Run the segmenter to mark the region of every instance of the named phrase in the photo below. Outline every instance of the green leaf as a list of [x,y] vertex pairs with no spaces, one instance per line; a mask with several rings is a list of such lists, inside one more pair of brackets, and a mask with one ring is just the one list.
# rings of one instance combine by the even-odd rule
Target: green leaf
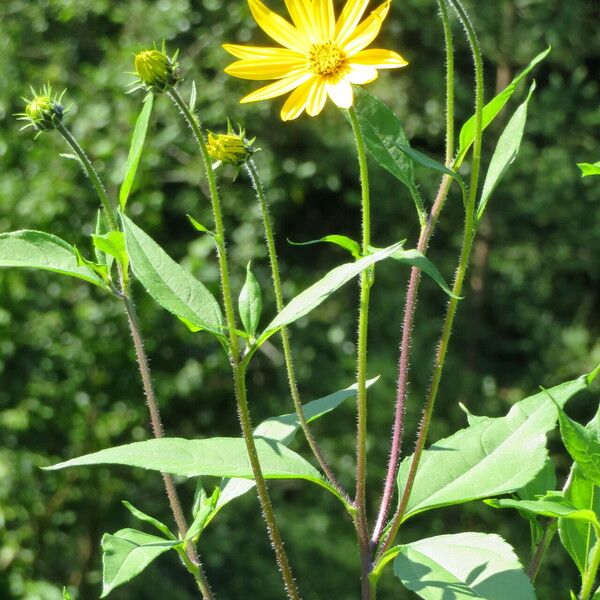
[[127,253],[124,234],[119,231],[111,231],[101,235],[92,234],[92,240],[95,248],[116,260],[122,265],[124,277],[128,273],[129,265],[129,258]]
[[215,488],[211,497],[204,498],[200,504],[199,508],[195,515],[194,519],[185,537],[186,542],[192,540],[194,544],[206,526],[209,518],[215,509],[221,492],[220,488]]
[[[95,236],[101,236],[107,234],[109,230],[105,214],[103,210],[98,210],[95,229]],[[94,252],[98,263],[106,265],[108,272],[111,270],[113,262],[113,257],[100,250],[94,243]]]
[[571,456],[584,476],[595,484],[600,486],[600,443],[593,432],[575,421],[569,418],[560,407],[558,412],[561,435],[564,445]]
[[426,256],[416,249],[410,249],[408,250],[400,249],[390,257],[399,262],[419,269],[436,282],[445,293],[452,297],[459,298],[452,293],[452,291],[437,268]]
[[353,257],[357,259],[361,258],[361,247],[356,241],[344,235],[332,234],[323,237],[319,239],[305,242],[293,242],[288,239],[288,243],[297,246],[305,246],[323,243],[330,243],[338,246],[350,252]]
[[586,522],[598,526],[599,524],[595,513],[589,509],[581,509],[576,507],[558,493],[550,494],[535,501],[523,501],[508,499],[491,499],[483,501],[490,506],[497,509],[512,508],[532,514],[553,518],[559,518]]
[[103,561],[103,589],[101,598],[105,597],[117,587],[126,583],[144,571],[146,567],[158,557],[180,543],[179,541],[170,541],[163,538],[141,532],[134,529],[122,529],[113,535],[109,534],[104,535],[101,542]]
[[431,158],[427,155],[407,145],[399,143],[398,148],[417,164],[423,167],[437,172],[444,175],[448,175],[454,179],[459,185],[463,194],[463,198],[466,198],[467,194],[467,189],[463,179],[458,172],[450,169],[441,163]]
[[[514,405],[505,417],[483,420],[436,443],[422,455],[412,492],[407,507],[405,519],[418,513],[440,507],[513,492],[527,485],[544,466],[547,458],[546,433],[555,427],[557,415],[556,407],[545,393],[541,392]],[[564,383],[552,389],[553,395],[561,405],[574,395],[588,386],[589,376],[583,376],[575,380]],[[398,476],[399,493],[403,493],[412,456],[402,462]]]
[[333,269],[319,281],[302,292],[288,303],[269,325],[268,325],[257,343],[258,346],[282,327],[291,323],[309,313],[323,302],[334,292],[366,269],[391,256],[401,248],[402,241],[351,263],[347,263]]
[[121,214],[125,233],[126,244],[133,272],[155,301],[164,308],[176,316],[186,320],[195,327],[208,331],[222,338],[222,313],[217,301],[204,285],[168,256],[164,250],[126,216]]
[[579,163],[577,165],[580,169],[582,173],[582,177],[600,175],[600,162],[598,162],[593,164],[589,163]]
[[504,600],[508,597],[520,600],[535,600],[534,589],[511,546],[498,535],[471,532],[449,535],[443,535],[425,539],[398,547],[400,551],[394,562],[394,572],[404,585],[425,600]]
[[[215,438],[192,440],[180,438],[159,438],[110,448],[69,460],[46,468],[48,470],[57,470],[70,467],[109,464],[122,465],[147,469],[187,477],[211,476],[224,477],[234,477],[252,479],[253,475],[244,440],[240,438]],[[339,496],[323,479],[317,470],[303,458],[280,443],[263,439],[256,439],[256,446],[264,477],[268,479],[302,479],[315,483]]]
[[416,187],[414,172],[413,161],[409,159],[404,151],[400,150],[399,145],[409,147],[410,144],[403,127],[396,115],[377,97],[362,88],[356,88],[356,100],[354,108],[358,118],[368,151],[379,164],[410,189]]
[[192,81],[191,94],[190,92],[189,110],[193,113],[195,110],[196,103],[197,97],[197,91],[195,81]]
[[[559,535],[562,544],[569,554],[582,575],[586,572],[593,548],[597,540],[594,526],[589,523],[559,519]],[[586,478],[579,468],[575,466],[565,493],[565,497],[571,504],[579,509],[592,511],[600,519],[600,488]]]
[[198,231],[202,233],[207,233],[213,236],[213,232],[207,228],[198,221],[191,216],[192,215],[187,214],[186,216],[193,227]]
[[[536,56],[522,72],[518,74],[508,86],[488,103],[485,106],[483,110],[483,130],[492,122],[515,92],[519,84],[530,72],[535,66],[545,59],[552,49],[550,47]],[[460,132],[460,139],[458,155],[455,163],[456,169],[462,163],[466,155],[474,140],[475,134],[475,116],[473,115],[463,126]]]
[[49,271],[71,276],[94,284],[104,289],[109,289],[102,278],[91,269],[79,264],[75,248],[54,235],[38,231],[28,230],[0,234],[0,268],[29,268]]
[[520,500],[534,500],[538,497],[544,495],[550,490],[555,490],[557,481],[556,478],[556,471],[552,460],[548,458],[545,463],[541,471],[524,487],[516,491],[517,494]]
[[409,190],[414,201],[421,220],[425,213],[422,200],[415,181],[413,159],[408,157],[405,149],[411,147],[403,127],[400,121],[394,114],[380,99],[361,88],[356,88],[356,101],[354,107],[364,139],[366,148],[379,165],[385,169],[405,185]]
[[122,503],[131,513],[135,517],[140,520],[148,523],[155,527],[159,531],[164,534],[166,538],[174,540],[177,539],[165,524],[153,517],[141,511],[135,507],[127,501],[123,500]]
[[[286,446],[290,444],[300,427],[300,423],[296,412],[266,419],[256,427],[253,434],[255,438],[262,438],[278,442]],[[309,423],[332,411],[347,400],[356,396],[356,384],[326,396],[307,403],[303,405],[304,416]],[[236,498],[251,490],[255,485],[253,481],[245,479],[224,479],[221,483],[220,487],[222,491],[217,504],[215,514],[224,506]],[[378,381],[379,377],[367,381],[367,388]],[[212,520],[215,515],[210,515]]]
[[594,594],[592,598],[592,600],[600,600],[600,588],[598,588]]
[[535,82],[533,82],[526,100],[517,108],[500,137],[490,163],[484,183],[480,201],[477,210],[477,220],[481,219],[485,211],[492,194],[510,166],[515,160],[519,152],[523,136],[527,118],[528,105],[533,93],[535,89]]
[[262,294],[259,282],[251,271],[251,263],[249,262],[247,266],[246,280],[239,296],[238,303],[238,308],[241,320],[247,334],[253,339],[259,323],[262,310]]
[[154,94],[148,94],[144,101],[144,105],[135,125],[125,169],[124,179],[120,189],[119,200],[121,210],[124,211],[127,203],[143,150],[150,117],[152,109]]
[[63,587],[62,593],[63,595],[63,600],[72,600],[72,595],[71,597],[70,593],[66,587]]

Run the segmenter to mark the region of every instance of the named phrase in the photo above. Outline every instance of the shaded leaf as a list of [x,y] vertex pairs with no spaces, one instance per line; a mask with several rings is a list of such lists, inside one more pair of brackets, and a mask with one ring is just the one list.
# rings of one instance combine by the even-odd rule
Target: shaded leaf
[[425,539],[398,547],[399,553],[394,561],[394,572],[404,585],[425,600],[504,600],[508,597],[520,600],[536,600],[533,587],[513,549],[499,535],[468,532],[457,534],[439,536]]
[[262,310],[262,294],[259,282],[251,271],[251,264],[248,262],[245,282],[240,293],[238,301],[238,308],[241,320],[247,334],[253,339],[259,323]]
[[[559,535],[562,544],[573,560],[579,571],[583,575],[587,569],[592,550],[596,542],[595,528],[589,523],[559,519]],[[600,488],[584,477],[579,468],[575,466],[565,493],[565,497],[571,504],[579,509],[593,511],[600,520]]]

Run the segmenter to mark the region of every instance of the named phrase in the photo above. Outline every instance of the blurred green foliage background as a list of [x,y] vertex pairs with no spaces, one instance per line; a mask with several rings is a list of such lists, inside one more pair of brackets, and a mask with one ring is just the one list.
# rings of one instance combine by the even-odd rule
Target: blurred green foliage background
[[[200,114],[210,129],[224,128],[226,115],[242,123],[263,151],[256,156],[272,202],[288,299],[345,257],[338,249],[323,246],[293,247],[284,242],[314,239],[331,232],[359,236],[359,193],[351,136],[343,116],[330,105],[321,117],[284,124],[278,120],[279,101],[240,106],[237,100],[254,85],[222,74],[229,57],[220,47],[221,42],[265,42],[243,0],[2,0],[0,10],[0,232],[26,228],[50,231],[88,251],[97,201],[75,163],[57,156],[66,150],[59,136],[21,133],[11,114],[20,110],[30,84],[67,87],[68,124],[96,162],[113,196],[119,183],[141,97],[124,95],[134,52],[164,37],[170,50],[180,47],[185,95],[196,80]],[[534,72],[538,84],[520,157],[494,197],[475,249],[467,299],[462,303],[432,435],[436,439],[465,425],[458,401],[478,414],[499,415],[531,391],[584,373],[600,361],[600,190],[597,179],[582,180],[574,163],[600,159],[600,5],[594,0],[465,0],[483,42],[488,98],[547,45],[553,45],[551,57]],[[160,477],[150,473],[100,468],[44,473],[39,467],[64,458],[148,436],[146,412],[122,307],[91,286],[43,273],[4,271],[0,273],[0,599],[57,600],[64,584],[80,599],[97,598],[101,586],[99,541],[103,532],[137,525],[119,501],[127,499],[146,512],[169,520]],[[216,292],[217,268],[211,242],[188,226],[186,212],[208,223],[209,208],[194,143],[165,97],[158,99],[129,214]],[[209,337],[191,333],[137,290],[137,299],[167,431],[180,436],[238,435],[226,359]],[[406,70],[384,73],[372,87],[402,118],[414,146],[439,158],[443,156],[444,96],[443,38],[434,0],[395,0],[380,45],[399,50],[411,63]],[[351,524],[334,501],[313,487],[295,482],[270,485],[287,545],[306,599],[357,599],[358,561]],[[255,499],[249,494],[222,513],[200,544],[210,578],[220,598],[272,600],[284,597]],[[378,268],[370,332],[370,375],[382,374],[370,397],[370,499],[373,512],[385,466],[394,395],[395,368],[407,269],[391,263]],[[350,285],[292,330],[304,400],[313,399],[353,383],[356,290]],[[236,289],[240,288],[248,259],[268,291],[268,269],[257,207],[243,175],[234,183],[225,171],[221,179]],[[516,516],[477,504],[425,514],[404,529],[404,539],[468,529],[502,534],[528,562],[528,533]],[[446,300],[432,282],[424,281],[416,326],[406,449],[410,451]],[[406,237],[414,247],[417,225],[409,196],[387,173],[373,171],[374,243],[381,246]],[[250,372],[250,395],[255,421],[292,410],[279,354],[275,345],[268,354],[260,354]],[[111,595],[117,600],[196,597],[193,584],[172,556],[165,556],[136,581]],[[353,478],[354,409],[350,403],[314,426],[325,451],[348,486]],[[453,192],[429,254],[450,280],[461,233],[461,199]],[[556,544],[541,572],[539,598],[565,597],[577,584],[576,569]],[[472,65],[457,24],[458,124],[471,114]],[[571,415],[584,419],[592,415],[598,400],[597,390],[572,402]],[[382,581],[381,598],[408,598],[389,572]],[[431,172],[419,172],[423,193],[431,197],[438,182]],[[489,131],[485,147],[488,161],[506,114]],[[551,444],[561,475],[567,463],[558,443]],[[194,484],[181,481],[180,490],[189,507]],[[266,307],[272,311],[273,297],[266,290]]]

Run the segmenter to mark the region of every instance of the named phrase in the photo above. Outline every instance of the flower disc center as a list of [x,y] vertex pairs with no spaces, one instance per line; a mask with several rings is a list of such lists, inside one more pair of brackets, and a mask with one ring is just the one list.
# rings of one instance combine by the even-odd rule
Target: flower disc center
[[308,59],[308,64],[309,68],[314,74],[322,76],[328,76],[337,74],[342,68],[344,64],[345,56],[343,52],[337,46],[330,42],[319,44],[315,44],[310,49]]

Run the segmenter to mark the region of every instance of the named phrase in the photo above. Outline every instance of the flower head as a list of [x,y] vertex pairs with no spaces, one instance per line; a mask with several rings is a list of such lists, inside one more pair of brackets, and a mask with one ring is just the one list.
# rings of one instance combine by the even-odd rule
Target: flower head
[[391,0],[387,0],[363,19],[369,0],[348,0],[337,20],[334,13],[333,0],[285,0],[293,24],[270,10],[259,0],[248,0],[250,9],[259,26],[273,39],[284,47],[260,47],[225,44],[223,48],[239,59],[226,68],[225,72],[236,77],[253,80],[277,80],[243,97],[241,103],[270,99],[292,92],[281,109],[282,120],[296,119],[304,110],[312,117],[320,113],[328,96],[338,107],[349,108],[353,102],[352,84],[365,84],[377,79],[379,69],[399,68],[409,63],[392,50],[376,49],[364,50],[375,39],[390,8]]
[[134,90],[139,89],[145,89],[150,92],[160,93],[172,87],[178,81],[178,73],[177,52],[170,58],[166,53],[165,43],[163,42],[162,50],[154,49],[140,51],[135,55],[134,60],[135,73],[139,80],[133,84]]
[[22,98],[26,104],[24,112],[16,114],[18,120],[22,120],[27,122],[23,129],[32,127],[39,132],[55,129],[57,122],[61,121],[65,111],[61,103],[62,98],[66,90],[59,95],[53,94],[52,89],[50,85],[45,85],[39,93],[32,88],[31,91],[33,95],[32,99]]
[[245,131],[240,125],[237,134],[228,119],[227,126],[227,134],[216,134],[212,132],[208,131],[208,138],[207,149],[210,157],[216,161],[215,166],[222,164],[228,164],[237,167],[241,167],[257,150],[251,146],[255,139],[247,140],[245,136]]

